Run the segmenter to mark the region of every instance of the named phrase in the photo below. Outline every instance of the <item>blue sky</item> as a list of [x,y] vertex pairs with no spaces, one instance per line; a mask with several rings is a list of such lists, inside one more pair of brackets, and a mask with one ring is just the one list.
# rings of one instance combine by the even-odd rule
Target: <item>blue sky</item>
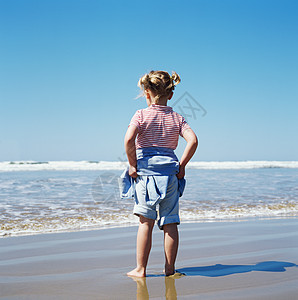
[[[134,99],[139,93],[137,82],[140,76],[153,69],[174,70],[181,76],[182,82],[177,86],[174,97],[168,104],[174,104],[186,91],[207,113],[197,110],[195,116],[188,117],[188,122],[200,138],[200,146],[194,157],[194,161],[253,160],[298,160],[297,118],[298,106],[298,36],[298,1],[253,0],[143,1],[56,0],[46,1],[18,0],[10,1],[0,0],[0,102],[1,106],[0,133],[0,161],[13,160],[124,160],[123,138],[129,122],[135,111],[146,106],[144,98]],[[187,106],[187,99],[182,97],[179,105],[174,106],[174,110]],[[176,154],[181,155],[184,145],[182,140]],[[185,114],[191,112],[184,108]]]

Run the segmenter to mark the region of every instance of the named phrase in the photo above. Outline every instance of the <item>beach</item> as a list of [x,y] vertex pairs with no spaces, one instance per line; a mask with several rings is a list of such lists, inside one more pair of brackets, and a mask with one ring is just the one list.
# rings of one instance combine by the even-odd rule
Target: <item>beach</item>
[[146,279],[135,280],[124,275],[135,266],[135,247],[137,226],[75,232],[45,234],[0,238],[0,298],[5,299],[202,299],[297,299],[298,291],[298,218],[268,219],[253,219],[231,222],[184,223],[179,226],[180,236],[180,244],[176,266],[178,273],[171,277],[163,277],[162,272],[164,262],[163,251],[163,235],[157,227],[154,229],[152,250],[150,256]]

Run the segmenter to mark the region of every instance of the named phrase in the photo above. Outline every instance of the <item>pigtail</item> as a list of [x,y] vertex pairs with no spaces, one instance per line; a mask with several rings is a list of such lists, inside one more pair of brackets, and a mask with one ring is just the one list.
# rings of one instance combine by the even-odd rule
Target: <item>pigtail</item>
[[142,95],[144,95],[144,90],[148,89],[155,93],[157,95],[155,97],[157,102],[161,97],[168,96],[172,93],[175,88],[176,85],[180,83],[181,80],[179,76],[176,72],[172,71],[172,76],[170,76],[168,72],[162,71],[150,71],[149,73],[144,75],[139,79],[138,84],[138,85],[142,91]]
[[172,75],[171,78],[175,87],[177,85],[181,82],[180,76],[174,71],[172,71]]

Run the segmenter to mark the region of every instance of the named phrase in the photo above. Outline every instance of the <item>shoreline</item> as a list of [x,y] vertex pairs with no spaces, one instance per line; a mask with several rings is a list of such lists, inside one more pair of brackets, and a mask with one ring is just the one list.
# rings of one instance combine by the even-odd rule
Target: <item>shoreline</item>
[[[0,235],[0,239],[15,238],[21,237],[36,236],[45,235],[60,234],[75,233],[107,230],[110,229],[118,229],[123,228],[138,227],[138,219],[136,216],[136,222],[134,223],[118,225],[113,224],[113,225],[100,226],[96,227],[96,226],[92,227],[92,226],[84,228],[76,228],[71,230],[67,229],[63,229],[54,231],[42,232],[30,232],[25,231],[25,232],[16,233],[10,234],[12,233]],[[191,224],[214,223],[227,223],[250,222],[272,220],[297,219],[298,219],[298,216],[293,215],[293,216],[286,215],[284,216],[252,216],[233,218],[204,219],[198,220],[185,220],[181,219],[181,223],[178,227],[178,230],[181,225],[186,224]]]
[[162,272],[164,261],[163,250],[163,235],[156,226],[153,233],[153,244],[147,271],[148,277],[143,280],[134,280],[124,275],[135,266],[135,247],[137,227],[133,226],[86,231],[20,236],[0,239],[0,298],[11,299],[134,299],[144,299],[148,298],[163,299],[166,294],[169,299],[179,298],[196,299],[201,298],[210,299],[295,299],[298,292],[298,230],[298,218],[285,218],[279,219],[261,220],[188,223],[183,223],[179,226],[180,243],[176,266],[176,269],[186,276],[163,277]]

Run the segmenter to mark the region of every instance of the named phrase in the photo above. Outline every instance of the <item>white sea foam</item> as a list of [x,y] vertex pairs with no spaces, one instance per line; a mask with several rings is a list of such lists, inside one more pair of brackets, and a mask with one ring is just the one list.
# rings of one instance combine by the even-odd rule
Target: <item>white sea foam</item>
[[270,168],[298,168],[298,161],[225,161],[219,162],[190,162],[188,166],[190,167],[188,168],[199,169],[249,169]]
[[254,217],[267,217],[271,218],[278,217],[298,217],[298,203],[280,203],[278,204],[272,204],[270,205],[266,204],[260,205],[256,205],[244,206],[246,205],[238,206],[232,206],[224,209],[217,207],[213,209],[199,209],[181,210],[181,219],[186,221],[199,221],[216,220],[227,219],[231,220],[247,218]]
[[[127,162],[119,161],[50,161],[46,162],[28,161],[15,161],[13,162],[5,161],[0,163],[0,172],[27,171],[40,171],[44,170],[51,171],[62,171],[103,170],[123,170],[128,166]],[[212,162],[191,162],[188,164],[188,168],[195,169],[205,169],[209,170],[228,169],[249,169],[272,168],[298,168],[298,161],[216,161]]]
[[50,161],[46,162],[28,161],[16,161],[10,162],[6,161],[4,162],[0,162],[0,172],[21,171],[40,171],[44,170],[49,171],[74,171],[91,170],[89,171],[96,170],[121,170],[127,168],[127,163],[123,162],[115,161],[117,162],[109,161]]
[[[114,227],[137,225],[139,220],[130,212],[120,213],[98,213],[86,215],[84,214],[78,214],[78,210],[68,211],[69,217],[65,212],[61,215],[57,214],[51,217],[39,215],[41,216],[23,219],[7,220],[6,224],[0,225],[0,237],[9,236],[28,235],[45,233],[64,232],[99,229]],[[180,214],[182,222],[202,222],[226,220],[233,221],[250,218],[271,218],[294,217],[298,217],[298,204],[285,203],[276,205],[263,205],[247,207],[231,207],[224,209],[216,208],[208,210],[200,209],[181,209]]]

